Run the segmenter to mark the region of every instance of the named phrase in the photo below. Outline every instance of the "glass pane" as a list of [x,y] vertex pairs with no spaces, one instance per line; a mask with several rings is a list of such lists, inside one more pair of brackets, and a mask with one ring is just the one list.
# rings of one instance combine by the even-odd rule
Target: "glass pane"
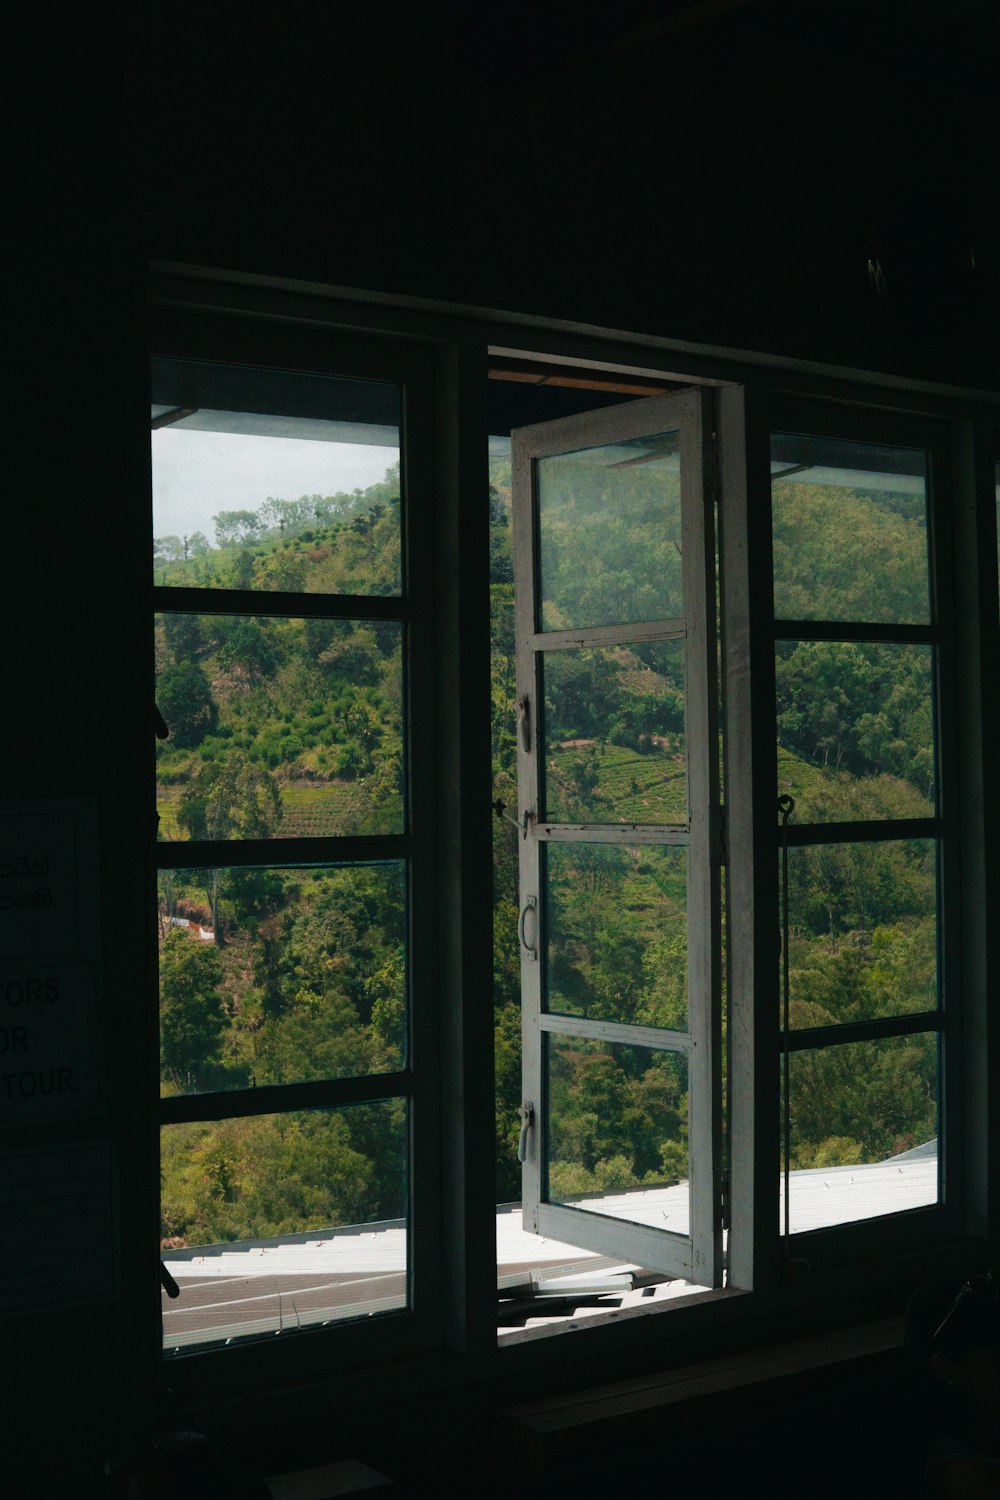
[[400,391],[396,385],[157,359],[152,362],[152,452],[155,583],[166,586],[392,595],[401,590],[400,503]]
[[173,1354],[407,1307],[407,1129],[405,1100],[395,1099],[337,1109],[304,1111],[165,1126],[161,1131],[161,1256],[181,1291],[177,1299],[163,1298],[163,1347]]
[[171,735],[157,744],[157,804],[161,840],[229,839],[399,833],[404,827],[403,783],[402,626],[395,622],[165,614],[157,617],[155,630],[156,700]]
[[542,657],[544,712],[543,720],[545,817],[583,822],[685,823],[688,817],[684,727],[684,641],[669,641],[637,645],[547,652]]
[[791,1151],[790,1226],[793,1233],[933,1204],[938,1201],[938,1037],[931,1033],[835,1046],[792,1054],[790,1061]]
[[777,643],[776,672],[779,791],[794,795],[796,821],[846,821],[933,816],[935,809],[935,751],[932,647],[842,642],[786,641]]
[[616,1022],[683,1031],[687,1026],[686,848],[672,846],[550,842],[544,846],[546,963],[545,984],[548,1011]]
[[547,1054],[548,1199],[596,1213],[682,1234],[690,1233],[687,1139],[687,1061],[682,1054],[550,1034],[545,1037]]
[[789,852],[790,1010],[792,1029],[798,1029],[925,1012],[938,1008],[936,843],[933,839],[793,847]]
[[550,630],[673,618],[683,615],[681,555],[680,433],[669,432],[627,442],[546,457],[537,461],[537,479],[541,629]]
[[403,1068],[406,1042],[406,873],[401,863],[311,869],[241,868],[161,871],[158,886],[161,1096],[365,1075]]
[[926,455],[922,450],[901,449],[776,432],[771,441],[775,613],[777,618],[892,623],[922,623],[930,620],[927,520]]

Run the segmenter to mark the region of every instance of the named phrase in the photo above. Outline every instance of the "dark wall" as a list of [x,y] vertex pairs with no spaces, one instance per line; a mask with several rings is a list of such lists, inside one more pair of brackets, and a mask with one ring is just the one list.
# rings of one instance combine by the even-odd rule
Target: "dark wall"
[[[26,1464],[92,1464],[154,1410],[157,1376],[142,1354],[154,1346],[157,1292],[137,1270],[139,1247],[155,1237],[155,1136],[145,1092],[156,1044],[146,1003],[150,754],[146,580],[148,499],[144,486],[144,267],[150,257],[454,301],[995,388],[996,241],[988,217],[994,195],[987,38],[989,5],[607,4],[503,4],[113,7],[60,23],[38,10],[9,41],[12,75],[21,88],[8,138],[6,193],[17,257],[8,322],[3,572],[4,796],[90,795],[98,798],[109,1097],[107,1116],[79,1128],[117,1141],[121,1173],[122,1293],[112,1305],[5,1322],[6,1369],[18,1371],[7,1425]],[[891,307],[874,297],[866,265],[882,256]]]

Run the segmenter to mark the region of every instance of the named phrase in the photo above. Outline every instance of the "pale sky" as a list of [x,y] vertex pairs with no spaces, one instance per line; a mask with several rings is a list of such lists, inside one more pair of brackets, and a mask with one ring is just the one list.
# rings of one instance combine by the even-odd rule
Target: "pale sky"
[[266,498],[299,499],[302,495],[346,493],[384,480],[386,470],[399,459],[398,449],[391,447],[221,433],[166,427],[152,432],[153,518],[154,536],[188,535],[201,530],[213,547],[216,543],[212,516],[221,510],[256,509]]

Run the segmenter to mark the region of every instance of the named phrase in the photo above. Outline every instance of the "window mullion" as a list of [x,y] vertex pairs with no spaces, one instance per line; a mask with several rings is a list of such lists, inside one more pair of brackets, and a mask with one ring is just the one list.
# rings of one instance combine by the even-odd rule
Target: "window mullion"
[[773,718],[774,672],[771,538],[770,534],[767,393],[763,383],[755,381],[743,387],[723,387],[718,394],[720,546],[725,718],[725,779],[728,1023],[728,1128],[731,1213],[728,1246],[729,1282],[738,1289],[766,1292],[777,1284],[778,1183],[775,1168],[778,1158],[778,906],[774,880],[776,787]]
[[413,1091],[413,1079],[409,1070],[351,1078],[326,1079],[309,1082],[263,1086],[248,1090],[235,1090],[230,1093],[189,1094],[164,1097],[159,1102],[160,1119],[163,1124],[199,1120],[217,1120],[293,1110],[337,1107],[411,1095]]

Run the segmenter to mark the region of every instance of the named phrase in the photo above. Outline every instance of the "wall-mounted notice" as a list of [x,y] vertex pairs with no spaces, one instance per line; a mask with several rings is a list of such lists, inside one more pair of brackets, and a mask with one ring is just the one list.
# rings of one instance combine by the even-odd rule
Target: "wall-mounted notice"
[[96,1111],[102,1101],[102,1054],[98,1026],[98,916],[96,811],[91,799],[54,799],[50,801],[0,802],[0,1125]]
[[85,935],[81,930],[81,883],[80,879],[81,835],[88,833],[80,825],[88,805],[82,801],[76,806],[64,803],[0,803],[0,961],[23,958],[79,955]]
[[50,965],[0,968],[0,1123],[96,1110],[101,1103],[101,1071],[93,965]]
[[116,1290],[115,1250],[116,1226],[113,1146],[104,1142],[75,1147],[0,1155],[0,1315],[12,1315],[109,1298]]

